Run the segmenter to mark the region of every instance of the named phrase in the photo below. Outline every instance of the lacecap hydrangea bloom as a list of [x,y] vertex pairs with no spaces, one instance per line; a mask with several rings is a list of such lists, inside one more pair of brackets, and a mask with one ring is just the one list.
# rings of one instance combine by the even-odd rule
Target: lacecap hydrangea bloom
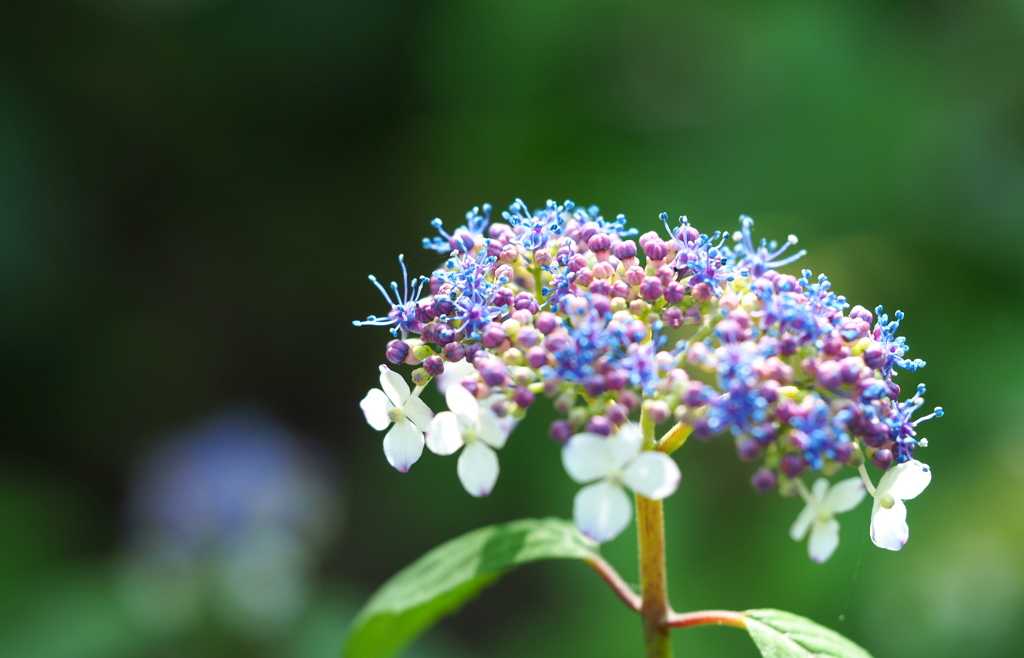
[[[439,456],[459,453],[457,475],[471,496],[488,495],[500,479],[498,454],[515,426],[541,396],[549,399],[560,418],[550,425],[550,437],[563,445],[562,458],[569,477],[584,485],[576,497],[572,512],[580,531],[598,541],[610,541],[630,524],[632,510],[625,489],[656,501],[675,493],[680,470],[669,455],[691,432],[701,439],[730,435],[741,460],[756,463],[750,479],[755,490],[803,497],[806,506],[790,533],[799,542],[809,535],[808,553],[815,561],[826,561],[839,543],[839,525],[834,517],[873,497],[870,537],[880,547],[898,551],[909,538],[904,501],[920,494],[930,480],[930,469],[917,458],[928,442],[917,432],[920,422],[943,414],[940,408],[919,417],[925,386],[904,400],[896,380],[901,371],[915,372],[926,363],[906,358],[907,341],[897,333],[904,314],[849,305],[823,274],[781,272],[804,254],[790,235],[782,244],[752,238],[753,220],[742,216],[739,231],[702,233],[683,216],[674,224],[662,213],[662,230],[637,235],[622,215],[607,221],[597,208],[551,201],[534,210],[518,199],[495,221],[487,204],[466,213],[466,223],[449,231],[434,219],[437,235],[422,239],[424,248],[439,254],[438,268],[410,281],[403,257],[398,256],[403,280],[386,288],[370,277],[386,299],[385,313],[354,324],[388,326],[394,337],[384,349],[384,359],[393,366],[411,365],[412,389],[401,376],[382,364],[381,389],[372,389],[361,405],[371,426],[388,432],[383,447],[390,464],[404,472],[419,458],[423,445]],[[449,409],[434,415],[418,397],[435,378],[445,393]],[[672,426],[661,441],[652,440],[654,426]],[[882,474],[876,488],[867,465]],[[848,468],[856,472],[852,479],[840,476]]]

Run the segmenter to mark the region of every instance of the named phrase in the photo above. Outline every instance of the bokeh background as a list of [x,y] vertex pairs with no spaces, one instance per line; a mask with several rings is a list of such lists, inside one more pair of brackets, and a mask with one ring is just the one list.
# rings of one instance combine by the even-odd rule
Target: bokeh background
[[[826,272],[851,302],[907,311],[904,333],[927,369],[899,376],[906,390],[921,376],[947,417],[925,425],[935,482],[910,508],[912,540],[900,554],[874,549],[867,537],[869,505],[844,516],[841,548],[826,565],[814,565],[786,533],[802,504],[753,492],[728,440],[689,444],[678,456],[685,480],[667,506],[672,600],[677,609],[783,607],[834,627],[883,657],[1016,656],[1024,640],[1024,380],[1024,4],[1018,0],[705,2],[229,0],[18,0],[0,3],[0,654],[16,658],[336,656],[353,613],[378,584],[434,544],[481,525],[528,516],[570,516],[574,490],[546,433],[548,411],[533,412],[502,452],[502,478],[490,499],[471,500],[456,481],[454,460],[427,455],[405,476],[390,468],[356,404],[375,379],[388,333],[350,322],[385,309],[365,275],[394,278],[400,251],[418,274],[438,264],[419,244],[436,215],[452,226],[472,205],[570,199],[625,215],[642,230],[657,228],[657,213],[686,214],[702,230],[735,229],[740,212],[754,216],[760,236],[800,235],[807,267]],[[423,639],[408,656],[638,656],[640,625],[583,565],[560,563],[524,567]],[[755,656],[745,633],[701,627],[675,634],[678,655]],[[629,532],[604,550],[628,580],[636,582],[635,544]]]

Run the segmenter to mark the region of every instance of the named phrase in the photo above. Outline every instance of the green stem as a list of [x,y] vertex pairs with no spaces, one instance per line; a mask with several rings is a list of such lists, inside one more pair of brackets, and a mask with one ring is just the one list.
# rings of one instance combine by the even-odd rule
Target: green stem
[[654,446],[656,450],[670,454],[681,448],[693,431],[693,427],[683,422],[679,422],[668,431]]
[[[652,501],[638,494],[635,496],[638,534],[638,547],[640,567],[641,602],[640,606],[646,654],[647,658],[670,658],[672,654],[668,622],[671,611],[668,599],[665,545],[664,514],[662,501]],[[644,448],[649,449],[655,448],[654,423],[648,418],[646,405],[642,407],[641,424],[644,434]]]

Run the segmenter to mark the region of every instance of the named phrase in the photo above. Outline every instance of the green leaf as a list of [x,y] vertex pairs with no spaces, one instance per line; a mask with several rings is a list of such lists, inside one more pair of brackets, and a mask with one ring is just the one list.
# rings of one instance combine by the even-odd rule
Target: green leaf
[[347,658],[381,658],[395,654],[443,617],[451,614],[510,569],[524,563],[546,559],[587,559],[597,557],[597,545],[580,534],[572,523],[561,519],[526,519],[479,529],[447,542],[429,552],[394,576],[378,590],[353,622],[344,654]]
[[746,616],[745,623],[747,629],[764,658],[807,658],[811,657],[832,658],[871,658],[870,654],[858,645],[828,628],[823,627],[808,619],[788,612],[770,609],[761,609],[744,612]]

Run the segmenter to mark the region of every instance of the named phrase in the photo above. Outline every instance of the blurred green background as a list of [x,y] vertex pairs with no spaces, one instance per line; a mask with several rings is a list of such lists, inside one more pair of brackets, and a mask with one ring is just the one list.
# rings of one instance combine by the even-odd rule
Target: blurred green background
[[[216,0],[20,0],[0,4],[0,560],[0,655],[22,658],[335,656],[353,612],[388,576],[437,543],[483,524],[528,516],[570,516],[574,490],[546,433],[548,410],[531,414],[502,453],[502,478],[490,499],[472,500],[457,483],[454,460],[426,455],[408,475],[390,469],[356,402],[375,381],[388,333],[350,322],[386,310],[365,275],[397,276],[396,253],[405,252],[414,273],[428,273],[439,261],[418,246],[435,215],[454,225],[473,204],[569,198],[626,216],[643,231],[657,228],[657,213],[685,214],[702,230],[735,229],[740,212],[755,217],[759,236],[800,235],[805,267],[825,271],[852,303],[907,311],[904,334],[927,369],[898,378],[905,391],[921,377],[947,417],[924,425],[935,482],[910,508],[912,540],[900,554],[875,549],[867,538],[869,505],[843,516],[841,548],[826,565],[814,565],[786,533],[802,504],[754,493],[728,439],[691,444],[678,454],[684,483],[668,504],[671,598],[676,609],[776,607],[807,615],[848,635],[881,657],[1017,656],[1024,641],[1024,380],[1024,220],[1024,1],[715,2]],[[582,564],[527,566],[410,649],[409,656],[638,656],[640,625]],[[734,629],[700,628],[675,632],[677,655],[755,656],[748,638]],[[633,537],[628,532],[604,550],[629,581],[637,581]]]

